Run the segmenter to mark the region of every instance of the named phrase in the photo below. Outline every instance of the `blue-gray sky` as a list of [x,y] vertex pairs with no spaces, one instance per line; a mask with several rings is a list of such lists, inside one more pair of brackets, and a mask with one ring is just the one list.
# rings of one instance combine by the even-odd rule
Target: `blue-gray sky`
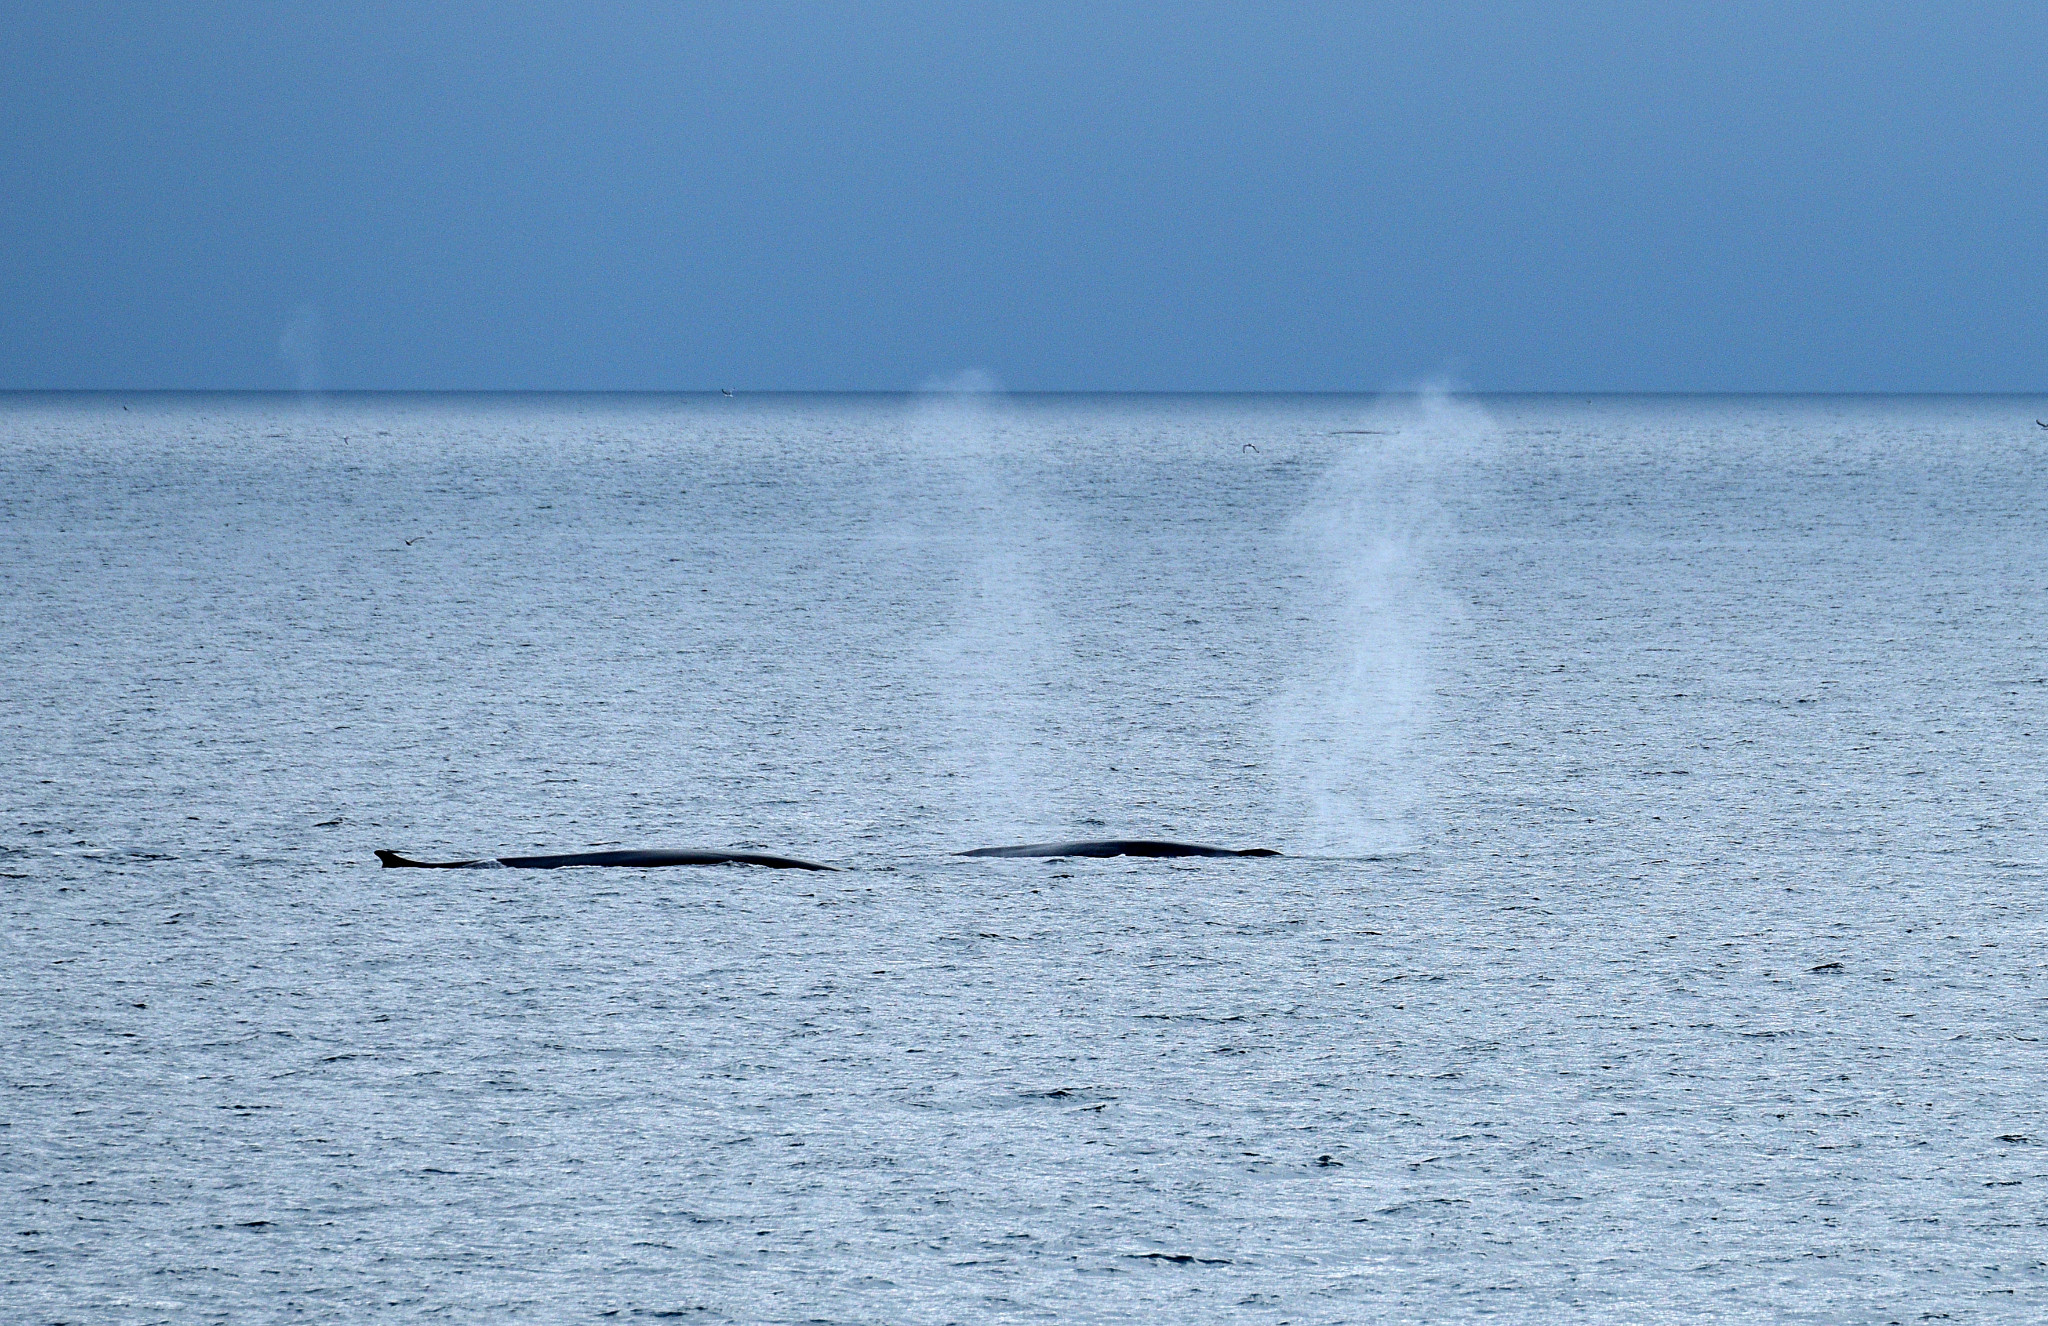
[[2048,5],[1859,3],[843,4],[7,4],[0,53],[0,388],[899,389],[972,365],[1016,389],[1371,390],[1447,373],[1480,390],[2037,390],[2048,373]]

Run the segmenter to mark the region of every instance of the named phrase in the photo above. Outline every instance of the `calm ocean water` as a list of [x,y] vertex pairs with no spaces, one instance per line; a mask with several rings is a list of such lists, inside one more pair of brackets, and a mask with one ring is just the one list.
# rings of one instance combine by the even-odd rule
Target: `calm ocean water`
[[[0,1320],[30,1322],[700,1320],[704,1321],[2016,1321],[2048,1318],[2048,757],[2048,401],[2030,398],[380,397],[0,397],[0,760],[9,788],[0,840]],[[385,872],[371,849],[460,857],[603,845],[756,848],[840,864],[841,875],[755,869]],[[1145,835],[1282,849],[1276,860],[983,861],[950,854],[996,842]]]

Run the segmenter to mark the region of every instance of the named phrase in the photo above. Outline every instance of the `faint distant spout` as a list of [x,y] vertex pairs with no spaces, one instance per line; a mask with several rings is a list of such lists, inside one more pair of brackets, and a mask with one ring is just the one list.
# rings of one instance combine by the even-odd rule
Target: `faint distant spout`
[[308,395],[316,394],[323,389],[323,322],[320,310],[313,304],[303,304],[294,311],[278,338],[277,354],[293,371],[295,386],[300,393]]

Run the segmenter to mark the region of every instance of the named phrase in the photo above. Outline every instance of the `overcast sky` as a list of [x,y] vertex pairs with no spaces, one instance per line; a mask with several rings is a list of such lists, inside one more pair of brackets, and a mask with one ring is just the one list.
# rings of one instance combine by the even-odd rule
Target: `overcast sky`
[[902,389],[973,366],[1018,390],[1374,390],[1444,375],[1491,390],[2036,390],[2048,380],[2048,4],[1767,3],[901,4],[31,4],[6,3],[0,49],[0,388]]

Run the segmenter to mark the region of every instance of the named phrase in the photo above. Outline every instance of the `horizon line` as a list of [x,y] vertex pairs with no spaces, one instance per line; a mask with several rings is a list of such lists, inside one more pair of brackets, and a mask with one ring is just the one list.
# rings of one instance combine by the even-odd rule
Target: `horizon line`
[[1541,389],[1407,388],[1355,389],[1005,389],[955,391],[926,388],[362,388],[307,389],[226,387],[0,387],[0,397],[53,396],[233,396],[286,398],[311,403],[327,398],[410,396],[618,396],[739,398],[744,397],[1220,397],[1407,397],[1437,395],[1457,397],[1924,397],[2048,397],[2048,388],[1979,390],[1915,389]]

